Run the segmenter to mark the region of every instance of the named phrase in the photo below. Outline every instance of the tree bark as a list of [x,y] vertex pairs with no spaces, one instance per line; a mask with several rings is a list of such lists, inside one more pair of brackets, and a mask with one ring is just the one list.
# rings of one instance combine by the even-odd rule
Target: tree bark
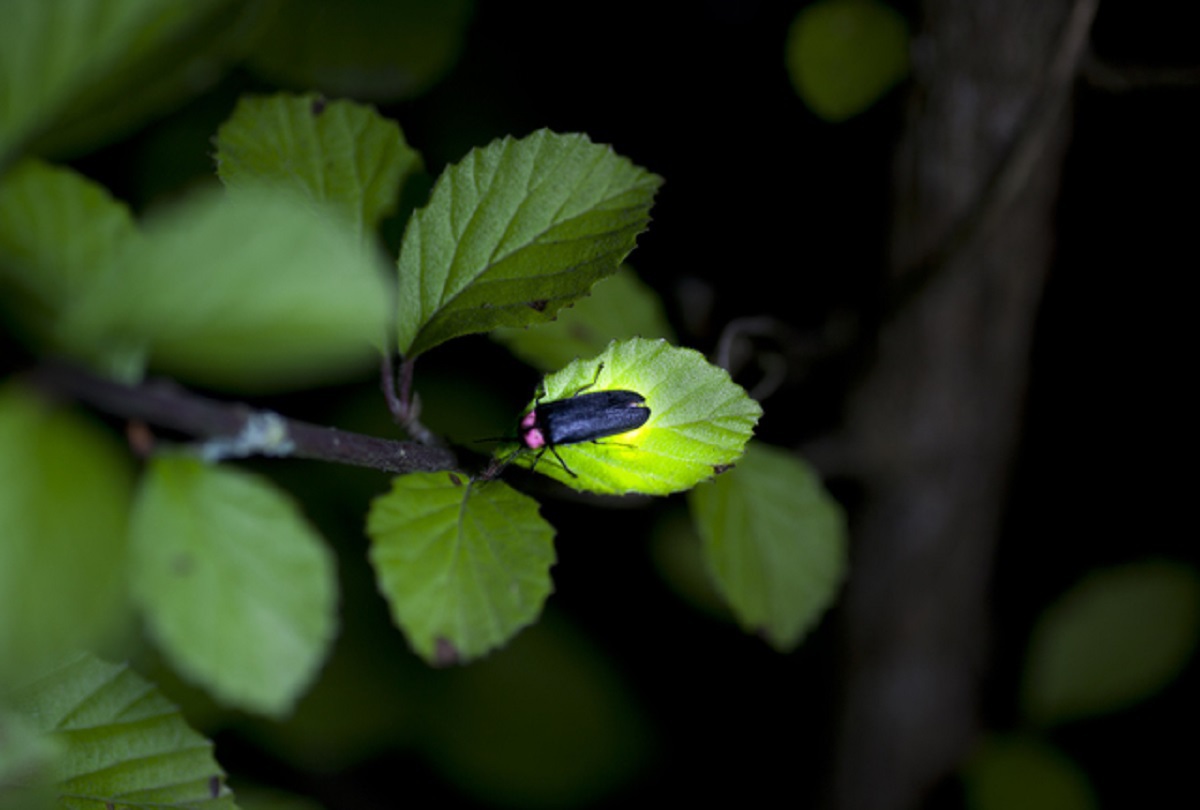
[[909,118],[897,153],[891,266],[893,287],[869,374],[851,399],[846,428],[865,498],[853,530],[852,569],[845,602],[846,680],[832,805],[839,808],[879,810],[916,807],[966,757],[977,729],[979,679],[986,662],[989,578],[1020,426],[1035,317],[1054,248],[1053,218],[1070,121],[1071,88],[1095,11],[1096,0],[926,0],[923,29],[913,41],[914,75]]

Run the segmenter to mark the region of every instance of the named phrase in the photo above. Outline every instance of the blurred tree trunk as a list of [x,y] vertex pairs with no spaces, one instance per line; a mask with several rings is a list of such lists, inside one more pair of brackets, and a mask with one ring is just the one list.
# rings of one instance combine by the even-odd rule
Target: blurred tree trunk
[[862,470],[865,504],[854,530],[853,565],[845,606],[846,682],[832,805],[855,810],[914,807],[967,756],[977,728],[979,683],[985,661],[991,564],[1019,433],[1035,315],[1054,250],[1054,211],[1069,128],[1073,79],[1085,47],[1097,0],[925,0],[922,27],[913,41],[914,73],[909,115],[897,155],[891,256],[893,291],[878,337],[873,367],[851,401],[847,426],[855,463]]

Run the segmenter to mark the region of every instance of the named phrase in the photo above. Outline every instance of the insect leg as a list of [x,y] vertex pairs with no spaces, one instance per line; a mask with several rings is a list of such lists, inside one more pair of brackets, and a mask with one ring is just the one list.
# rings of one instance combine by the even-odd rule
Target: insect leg
[[595,376],[591,382],[577,389],[571,396],[572,397],[578,396],[581,393],[593,387],[598,381],[598,379],[604,367],[604,363],[600,362],[597,367]]
[[607,446],[619,446],[629,448],[635,448],[638,446],[627,443],[612,441],[603,441],[600,439],[594,439],[591,443],[596,445]]
[[547,446],[558,460],[564,470],[574,478],[578,477],[566,464],[556,450],[553,445],[547,445]]
[[540,461],[546,450],[548,446],[543,446],[536,454],[532,463],[529,468],[530,472],[533,472],[536,468],[537,463]]

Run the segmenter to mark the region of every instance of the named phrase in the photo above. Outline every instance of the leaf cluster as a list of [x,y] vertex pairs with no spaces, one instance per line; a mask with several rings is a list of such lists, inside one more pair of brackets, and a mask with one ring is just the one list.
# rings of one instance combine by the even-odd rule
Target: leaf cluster
[[[14,332],[43,355],[63,355],[118,380],[137,382],[152,374],[249,395],[290,391],[360,376],[398,353],[408,374],[419,356],[462,335],[489,333],[550,374],[529,405],[569,398],[586,385],[639,392],[651,413],[645,426],[611,441],[555,447],[572,469],[545,462],[536,471],[588,493],[662,495],[686,491],[710,571],[739,622],[781,650],[792,649],[832,601],[845,569],[842,513],[806,466],[789,453],[748,443],[762,408],[697,351],[673,346],[660,301],[622,263],[645,227],[661,179],[585,136],[541,131],[476,148],[440,174],[426,203],[408,218],[397,256],[387,255],[377,231],[423,163],[398,126],[366,105],[309,94],[243,98],[215,135],[218,185],[197,189],[142,217],[83,174],[32,155],[65,121],[91,120],[76,100],[117,94],[123,78],[160,62],[173,43],[202,47],[229,3],[165,4],[132,1],[92,5],[59,34],[58,63],[39,50],[52,26],[43,5],[19,2],[0,42],[0,288]],[[98,422],[15,379],[0,390],[0,516],[0,801],[50,782],[60,794],[128,806],[233,807],[208,743],[184,726],[176,709],[132,671],[83,652],[121,645],[136,618],[175,671],[227,706],[274,717],[286,716],[318,675],[337,633],[339,598],[334,556],[295,500],[268,478],[220,461],[213,443],[158,452],[140,470]],[[436,666],[479,659],[537,620],[552,589],[554,529],[539,515],[537,502],[498,479],[496,464],[534,465],[526,448],[508,442],[497,449],[492,473],[478,478],[459,470],[401,475],[371,505],[365,523],[376,581],[414,652]],[[37,93],[13,78],[21,75],[46,77]],[[415,404],[402,389],[399,406],[411,416]],[[286,454],[286,435],[270,446]]]

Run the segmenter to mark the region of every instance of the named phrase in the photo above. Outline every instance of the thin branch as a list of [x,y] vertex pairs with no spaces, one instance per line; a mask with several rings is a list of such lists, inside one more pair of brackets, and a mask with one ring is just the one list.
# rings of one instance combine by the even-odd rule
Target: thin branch
[[[402,360],[399,371],[399,381],[389,356],[381,360],[381,385],[391,413],[395,422],[404,429],[406,433],[416,441],[426,446],[441,446],[442,442],[419,420],[421,407],[420,397],[412,392],[413,360]],[[397,395],[397,381],[399,385],[399,394]]]
[[[762,375],[751,391],[750,396],[761,402],[771,396],[791,377],[801,377],[817,362],[845,350],[854,332],[847,329],[845,315],[837,315],[828,320],[820,334],[802,333],[783,321],[771,316],[749,316],[731,320],[723,329],[714,352],[714,363],[725,369],[736,378],[741,374],[748,360],[753,360]],[[769,347],[761,347],[754,341],[765,341]]]
[[153,381],[130,385],[111,380],[78,367],[49,361],[32,372],[32,382],[47,392],[81,402],[113,415],[146,422],[210,440],[201,449],[209,459],[258,455],[295,457],[365,467],[393,473],[455,469],[456,457],[446,448],[380,438],[289,419],[271,411],[254,409],[244,404],[223,402],[199,396],[171,382]]
[[385,353],[381,356],[380,375],[380,385],[393,420],[398,424],[402,422],[403,405],[397,394],[395,372],[391,355]]

